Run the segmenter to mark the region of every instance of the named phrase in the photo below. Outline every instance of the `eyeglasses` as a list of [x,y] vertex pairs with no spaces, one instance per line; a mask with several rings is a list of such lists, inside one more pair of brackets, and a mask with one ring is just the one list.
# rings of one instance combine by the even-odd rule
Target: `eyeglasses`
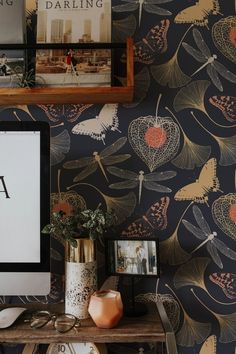
[[31,329],[37,329],[41,328],[46,325],[49,321],[53,321],[53,325],[56,330],[60,333],[65,333],[75,327],[80,327],[81,325],[80,320],[76,317],[74,315],[63,313],[64,314],[55,315],[57,314],[52,314],[48,311],[37,311],[31,315],[31,319],[29,320]]

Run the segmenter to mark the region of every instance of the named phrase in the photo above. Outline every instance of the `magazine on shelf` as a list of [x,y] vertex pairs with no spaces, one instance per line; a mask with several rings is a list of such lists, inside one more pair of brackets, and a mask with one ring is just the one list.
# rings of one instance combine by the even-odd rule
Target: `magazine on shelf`
[[[25,0],[2,0],[0,3],[0,44],[13,44],[24,43],[25,31]],[[0,48],[0,87],[16,87],[20,86],[20,82],[25,69],[24,50],[8,50]]]
[[[111,42],[111,0],[70,0],[66,1],[60,0],[38,0],[37,25],[37,43],[80,43]],[[69,49],[62,48],[60,49],[37,50],[36,55],[36,85],[41,83],[48,86],[111,86],[111,49]]]

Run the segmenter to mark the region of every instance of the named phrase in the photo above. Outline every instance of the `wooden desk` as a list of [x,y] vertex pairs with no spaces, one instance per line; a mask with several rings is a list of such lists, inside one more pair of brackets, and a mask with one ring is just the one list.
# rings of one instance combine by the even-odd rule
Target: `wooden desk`
[[147,315],[140,317],[124,317],[120,322],[118,326],[112,329],[101,329],[97,328],[91,319],[81,321],[82,323],[81,327],[72,330],[64,334],[59,334],[53,327],[51,322],[42,328],[34,330],[29,327],[29,323],[24,323],[24,315],[12,326],[10,328],[0,330],[0,343],[38,343],[42,344],[59,343],[93,342],[98,343],[116,343],[121,342],[125,343],[140,342],[163,342],[166,346],[167,354],[177,354],[175,338],[173,330],[168,319],[164,308],[161,302],[158,302],[156,306],[152,303]]

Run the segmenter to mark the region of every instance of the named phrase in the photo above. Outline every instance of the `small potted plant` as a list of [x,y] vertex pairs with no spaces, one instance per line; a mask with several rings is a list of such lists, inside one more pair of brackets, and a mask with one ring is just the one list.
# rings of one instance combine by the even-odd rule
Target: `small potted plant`
[[109,211],[102,211],[100,203],[95,210],[89,209],[82,210],[78,209],[72,213],[68,214],[62,210],[52,213],[51,220],[50,224],[45,226],[42,231],[43,233],[54,234],[56,238],[63,242],[64,241],[69,242],[71,246],[76,248],[78,246],[76,240],[79,238],[88,238],[92,240],[102,239],[104,232],[105,232],[117,223],[117,216],[113,210]]
[[73,214],[68,215],[63,211],[53,212],[51,218],[51,222],[43,228],[42,232],[52,234],[59,240],[65,244],[65,311],[74,315],[81,319],[89,317],[88,310],[89,299],[92,294],[97,288],[97,265],[96,258],[95,241],[101,239],[104,233],[117,223],[117,218],[114,211],[103,211],[99,205],[95,210],[89,209],[73,211]]

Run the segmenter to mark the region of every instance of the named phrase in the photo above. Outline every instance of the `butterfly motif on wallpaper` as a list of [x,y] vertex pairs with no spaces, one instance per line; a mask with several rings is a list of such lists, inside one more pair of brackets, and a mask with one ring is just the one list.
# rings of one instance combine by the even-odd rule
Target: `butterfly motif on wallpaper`
[[50,121],[57,122],[61,120],[65,120],[65,119],[72,123],[76,121],[85,110],[89,108],[93,104],[69,104],[59,105],[51,104],[48,104],[44,105],[38,105],[45,113]]
[[230,299],[235,299],[236,297],[236,274],[230,273],[214,273],[209,276],[209,278],[210,280],[221,288],[226,296],[227,297]]
[[145,64],[149,64],[153,63],[156,57],[160,53],[164,53],[167,49],[167,33],[169,28],[170,22],[168,19],[162,19],[159,24],[152,28],[142,40],[134,44],[134,60],[141,63]]
[[157,230],[164,230],[167,226],[167,210],[169,205],[170,199],[169,197],[162,197],[159,201],[155,203],[148,209],[146,213],[136,220],[131,223],[126,229],[122,231],[121,236],[128,237],[147,237],[152,235]]
[[210,103],[221,110],[224,116],[228,121],[233,122],[236,120],[236,97],[232,96],[211,96],[209,100]]
[[180,11],[176,16],[174,20],[175,23],[180,23],[178,24],[187,23],[191,23],[198,26],[208,26],[208,18],[210,14],[216,15],[221,13],[220,12],[219,1],[217,0],[198,0],[195,5],[190,6]]
[[217,342],[216,337],[215,335],[211,335],[206,339],[201,347],[199,354],[216,354],[216,344]]
[[102,141],[105,146],[105,141],[106,133],[108,130],[122,132],[118,128],[119,124],[118,115],[117,117],[118,104],[105,104],[101,110],[98,115],[93,118],[85,120],[77,124],[73,127],[72,132],[74,134],[87,135],[96,140]]
[[216,158],[212,158],[206,162],[201,171],[198,179],[194,182],[187,185],[183,187],[175,194],[174,199],[178,201],[190,200],[199,203],[205,203],[208,205],[207,200],[208,202],[208,196],[209,192],[215,192],[220,191],[220,184],[217,176],[216,175]]

